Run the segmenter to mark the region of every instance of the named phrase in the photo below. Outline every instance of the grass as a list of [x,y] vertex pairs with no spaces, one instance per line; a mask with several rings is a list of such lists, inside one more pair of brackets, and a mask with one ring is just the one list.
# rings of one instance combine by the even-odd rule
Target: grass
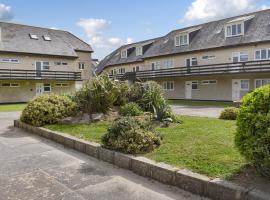
[[8,112],[21,111],[25,108],[27,104],[25,103],[21,103],[19,104],[4,104],[0,105],[0,112]]
[[[245,161],[234,147],[234,143],[235,121],[228,121],[216,119],[184,116],[181,116],[183,123],[174,125],[168,128],[159,128],[157,129],[163,137],[163,143],[159,148],[152,152],[144,155],[149,158],[161,162],[167,163],[180,168],[187,168],[193,171],[213,177],[227,178],[232,176],[240,170],[245,165]],[[102,135],[105,133],[110,124],[109,122],[100,122],[88,125],[83,124],[79,125],[51,125],[47,126],[48,129],[64,132],[83,139],[100,143]]]
[[202,101],[186,100],[168,100],[171,105],[177,105],[194,106],[208,106],[221,107],[225,107],[232,106],[233,104],[232,102],[228,102],[212,101]]

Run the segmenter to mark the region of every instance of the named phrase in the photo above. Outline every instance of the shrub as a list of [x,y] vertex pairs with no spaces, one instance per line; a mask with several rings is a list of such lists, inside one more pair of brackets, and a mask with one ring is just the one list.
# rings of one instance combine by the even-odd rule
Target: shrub
[[115,82],[116,84],[117,89],[116,93],[117,97],[115,102],[114,103],[115,106],[120,106],[126,104],[128,102],[129,86],[127,81],[117,81]]
[[82,112],[92,114],[90,113],[99,112],[106,113],[109,109],[113,107],[114,102],[117,100],[119,92],[115,81],[109,79],[108,76],[99,76],[84,85],[82,89],[75,93],[75,100],[79,107]]
[[102,138],[102,145],[106,148],[119,151],[126,153],[136,154],[149,152],[161,144],[161,138],[156,134],[151,126],[147,122],[143,122],[138,119],[130,117],[123,117],[118,120],[114,122],[107,132]]
[[220,119],[229,120],[236,120],[239,109],[234,107],[226,107],[221,113],[219,117]]
[[120,107],[120,114],[124,116],[138,116],[142,114],[143,114],[143,112],[139,106],[135,103],[131,102],[132,103],[128,103]]
[[270,178],[270,132],[269,128],[270,124],[270,86],[264,86],[266,87],[259,88],[252,92],[248,94],[243,98],[243,102],[240,108],[237,119],[237,132],[235,138],[235,142],[237,147],[242,155],[255,166],[259,173],[269,178]]
[[63,118],[70,116],[75,113],[76,109],[76,104],[69,99],[68,97],[53,94],[49,95],[45,95],[39,96],[34,99],[28,103],[26,107],[22,112],[22,114],[20,118],[21,121],[31,125],[38,126],[42,126],[48,124],[52,124]]

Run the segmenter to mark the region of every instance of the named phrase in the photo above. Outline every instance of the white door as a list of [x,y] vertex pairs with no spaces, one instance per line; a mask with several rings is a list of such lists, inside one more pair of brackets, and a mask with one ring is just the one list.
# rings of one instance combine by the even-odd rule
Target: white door
[[187,99],[191,99],[192,95],[192,81],[186,81],[185,84],[185,98]]
[[42,95],[43,94],[43,90],[44,86],[43,88],[43,83],[36,83],[36,96]]
[[233,79],[232,82],[232,101],[238,101],[242,98],[240,96],[241,86],[241,80],[239,80]]

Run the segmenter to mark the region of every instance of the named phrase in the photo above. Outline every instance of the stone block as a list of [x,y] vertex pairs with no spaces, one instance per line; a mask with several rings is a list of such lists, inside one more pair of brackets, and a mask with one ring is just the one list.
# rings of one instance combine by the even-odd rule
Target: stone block
[[180,170],[176,172],[176,186],[180,188],[190,192],[196,194],[204,196],[206,192],[207,188],[207,185],[210,180],[208,177],[186,170]]
[[104,161],[107,162],[111,163],[112,165],[114,162],[114,153],[115,153],[114,151],[103,148],[100,148],[99,151],[99,159]]
[[99,151],[101,148],[100,144],[90,142],[86,142],[86,154],[88,154],[88,155],[96,158],[99,159]]
[[171,166],[164,163],[156,163],[158,164],[153,164],[151,167],[151,172],[152,178],[160,182],[171,185],[176,185],[176,173],[178,170],[178,168],[175,168]]
[[84,153],[86,152],[86,145],[85,141],[81,140],[76,138],[75,140],[74,138],[74,147],[76,150],[81,152]]
[[156,163],[155,162],[144,157],[134,157],[133,159],[132,157],[131,164],[131,170],[135,173],[142,176],[147,177],[152,177],[151,170],[152,165]]
[[127,169],[131,169],[131,161],[133,157],[132,155],[124,154],[119,152],[115,152],[114,157],[114,164],[119,167],[122,168]]

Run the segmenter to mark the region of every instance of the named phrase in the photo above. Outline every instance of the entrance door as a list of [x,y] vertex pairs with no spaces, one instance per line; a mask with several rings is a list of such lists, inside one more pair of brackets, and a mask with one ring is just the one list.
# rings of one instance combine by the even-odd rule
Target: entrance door
[[191,99],[192,95],[192,81],[186,81],[185,84],[185,98],[187,99]]
[[239,80],[233,79],[232,82],[232,100],[235,101],[239,101],[241,97],[240,98],[241,84],[241,80]]
[[36,83],[36,96],[42,95],[43,94],[43,90],[44,86],[43,88],[43,83]]
[[36,61],[36,77],[41,77],[42,74],[41,73],[43,69],[42,70],[43,66],[42,68],[42,62],[40,61]]

